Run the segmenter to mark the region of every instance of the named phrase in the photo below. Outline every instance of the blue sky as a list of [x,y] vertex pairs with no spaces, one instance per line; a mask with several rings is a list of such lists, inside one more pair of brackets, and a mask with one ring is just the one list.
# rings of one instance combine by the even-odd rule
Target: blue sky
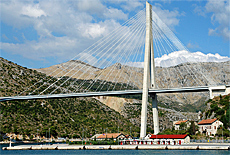
[[[82,51],[99,39],[104,36],[141,10],[145,8],[145,1],[125,1],[81,0],[77,1],[72,0],[66,1],[56,0],[45,1],[47,0],[26,1],[12,0],[1,0],[1,41],[0,45],[1,51],[0,56],[23,66],[30,68],[41,68],[68,61],[78,52]],[[191,52],[195,52],[199,51],[205,54],[209,53],[213,54],[217,53],[222,56],[230,56],[229,44],[230,38],[230,8],[229,1],[219,0],[201,1],[170,1],[172,0],[156,1],[149,1],[152,5],[154,10],[158,15],[173,31],[179,39]]]

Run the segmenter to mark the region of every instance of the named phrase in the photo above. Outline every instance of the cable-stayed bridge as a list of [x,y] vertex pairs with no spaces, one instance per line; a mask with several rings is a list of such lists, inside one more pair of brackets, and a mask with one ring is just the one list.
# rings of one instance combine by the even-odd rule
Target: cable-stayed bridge
[[[134,95],[141,94],[144,92],[141,90],[124,90],[120,91],[115,91],[95,92],[77,93],[60,94],[44,95],[32,95],[24,96],[6,97],[1,97],[1,101],[5,101],[20,100],[26,100],[43,99],[47,99],[64,98],[83,97],[88,97],[103,96],[107,96],[126,95]],[[199,87],[188,87],[178,88],[160,89],[150,89],[148,90],[149,94],[154,93],[171,93],[190,92],[198,92],[209,91],[209,87],[207,86]]]
[[156,135],[159,131],[159,126],[157,102],[157,94],[162,93],[176,93],[193,92],[210,91],[210,97],[212,97],[212,90],[221,93],[226,92],[226,85],[219,86],[222,82],[216,79],[203,67],[202,63],[197,63],[184,57],[179,60],[172,59],[165,61],[157,62],[158,58],[163,57],[175,51],[189,51],[168,27],[157,15],[152,9],[150,4],[146,2],[146,9],[142,10],[124,23],[89,47],[81,52],[77,52],[76,56],[66,63],[46,70],[46,76],[41,77],[38,81],[32,81],[33,84],[27,88],[17,96],[0,97],[0,101],[23,100],[45,99],[58,98],[81,97],[104,96],[142,94],[141,132],[140,137],[144,138],[146,134],[147,104],[149,94],[152,98],[154,129]]

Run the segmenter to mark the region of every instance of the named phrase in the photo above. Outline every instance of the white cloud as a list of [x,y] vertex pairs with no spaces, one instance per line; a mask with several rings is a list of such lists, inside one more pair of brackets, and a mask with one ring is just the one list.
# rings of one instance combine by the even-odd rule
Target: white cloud
[[194,10],[194,12],[201,16],[205,17],[206,16],[205,11],[202,6],[198,6],[197,4],[192,5],[195,7]]
[[117,19],[127,20],[128,19],[128,15],[126,14],[121,10],[114,8],[107,8],[105,12],[103,13],[104,17],[108,18]]
[[46,16],[46,13],[42,10],[40,9],[39,4],[37,4],[33,6],[31,5],[23,6],[21,13],[23,15],[30,16],[28,17],[33,17],[37,18],[42,16],[42,15]]
[[[41,60],[54,57],[61,61],[65,61],[71,58],[76,54],[80,53],[94,42],[109,33],[121,24],[115,20],[124,20],[128,19],[128,14],[117,8],[108,7],[98,0],[92,1],[93,0],[81,1],[37,1],[36,5],[33,1],[9,1],[1,1],[1,21],[18,29],[29,27],[33,27],[36,31],[39,37],[39,39],[35,41],[27,41],[24,34],[23,38],[25,42],[20,44],[6,43],[1,43],[1,49],[12,54],[16,54],[32,60]],[[184,14],[176,10],[163,10],[159,4],[155,4],[152,9],[157,13],[164,23],[166,23],[169,27],[173,28],[179,24],[179,19],[177,18]],[[126,1],[120,7],[128,11],[132,11],[139,7],[144,7],[143,4],[137,1]],[[223,22],[219,15],[215,15],[212,20],[218,22]],[[210,34],[217,33],[221,30],[214,30],[210,29]],[[55,33],[61,34],[63,37],[55,37]],[[137,62],[135,66],[141,66],[141,62]],[[224,28],[222,32],[228,32],[228,29]],[[129,43],[127,46],[132,47]]]
[[[102,37],[113,30],[115,28],[120,25],[114,21],[106,20],[108,21],[100,22],[99,24],[95,23],[94,24],[82,25],[81,29],[77,30],[82,32],[83,37],[81,36],[76,36],[74,37],[70,36],[56,37],[52,36],[40,38],[38,41],[30,41],[26,40],[25,43],[21,44],[7,43],[2,43],[0,44],[1,50],[3,50],[12,54],[16,55],[20,55],[24,57],[25,58],[32,60],[41,60],[39,61],[47,60],[53,58],[55,62],[61,62],[66,61],[73,58],[76,54],[77,55],[84,50],[94,43],[96,37]],[[44,30],[45,32],[45,29],[41,29]]]
[[78,43],[76,39],[71,39],[67,37],[56,37],[54,38],[48,38],[38,41],[40,42],[32,41],[27,41],[23,44],[3,43],[0,44],[1,45],[1,49],[3,49],[7,52],[11,52],[11,54],[21,55],[22,56],[29,59],[36,60],[41,60],[52,57],[58,58],[58,59],[63,61],[67,56],[70,60],[71,56],[74,56],[72,51],[75,50],[77,45],[81,50],[81,44],[79,41]]
[[29,5],[28,2],[24,2],[24,3],[20,1],[12,1],[8,0],[10,1],[2,1],[0,2],[1,8],[1,21],[7,24],[8,25],[12,26],[16,28],[24,28],[28,26],[33,24],[33,20],[32,20],[27,16],[23,16],[21,13],[23,6]]
[[88,12],[92,14],[99,14],[103,13],[104,9],[105,11],[106,6],[103,5],[100,0],[83,0],[81,1],[76,1],[76,3],[73,2],[76,6],[78,10]]
[[179,21],[178,17],[184,15],[184,13],[180,13],[176,10],[170,11],[171,10],[166,10],[162,9],[160,4],[154,4],[156,5],[152,6],[152,11],[153,9],[155,13],[156,11],[156,13],[165,24],[171,28],[174,29],[174,27],[178,25],[179,23]]
[[208,31],[208,35],[211,35],[209,36],[213,35],[217,35],[217,31],[216,33],[217,29],[213,30],[215,29],[210,29],[209,27]]
[[225,39],[230,40],[230,32],[229,28],[230,24],[230,5],[228,0],[217,1],[213,1],[209,0],[206,5],[205,7],[207,12],[211,12],[212,13],[211,20],[213,24],[217,23],[220,25],[214,29],[209,29],[209,35],[220,35],[224,37]]
[[[112,8],[108,9],[99,1],[39,1],[35,4],[31,1],[9,1],[11,0],[1,2],[1,21],[20,30],[22,28],[33,27],[39,36],[39,39],[35,41],[27,41],[24,34],[23,39],[24,43],[19,44],[7,43],[1,43],[1,50],[13,54],[17,54],[32,60],[41,60],[55,55],[55,58],[65,61],[75,54],[76,54],[84,50],[94,42],[107,34],[120,25],[117,21],[113,20],[113,18],[120,19],[126,19],[127,15],[123,13],[120,10]],[[105,11],[110,11],[110,14],[108,15],[106,20],[96,22],[91,14],[96,12],[102,16]],[[55,33],[61,34],[63,37],[54,37]],[[115,17],[118,12],[121,17]],[[82,9],[75,9],[79,7]]]
[[130,1],[126,1],[126,4],[121,5],[122,8],[129,11],[132,11],[139,7],[139,8],[143,8],[144,7],[143,3],[137,1],[133,1],[129,0]]
[[195,7],[194,12],[197,13],[197,14],[205,17],[208,14],[206,13],[211,13],[211,18],[210,18],[214,28],[209,28],[208,30],[208,34],[210,35],[214,35],[221,36],[225,39],[230,40],[230,1],[228,0],[215,0],[217,1],[212,0],[208,0],[208,1],[204,7],[200,6],[194,5]]
[[86,25],[84,24],[80,27],[78,28],[81,29],[83,33],[82,35],[89,38],[96,38],[102,36],[105,31],[105,27],[99,24],[95,23],[90,23]]
[[84,23],[78,27],[79,31],[82,32],[82,36],[93,39],[100,37],[103,37],[104,36],[116,28],[120,26],[121,25],[114,20],[105,20],[104,22],[94,23]]
[[[34,28],[36,29],[40,36],[42,36],[46,35],[50,37],[50,36],[52,32],[56,32],[70,37],[77,37],[77,38],[81,36],[81,32],[79,31],[79,27],[83,24],[87,24],[92,22],[93,18],[91,15],[84,12],[79,12],[79,10],[75,10],[71,4],[66,1],[40,1],[40,6],[46,11],[47,17],[40,19],[36,20],[34,24]],[[54,9],[49,9],[52,8]]]
[[[182,63],[189,62],[221,62],[230,61],[230,58],[226,56],[221,56],[217,53],[215,54],[203,54],[203,53],[198,51],[193,53],[186,51],[176,51],[166,55],[168,54],[166,54],[159,58],[156,58],[154,59],[156,67],[157,66],[165,67],[174,66]],[[124,65],[127,65],[135,67],[139,67],[143,68],[144,64],[144,62],[129,62]]]
[[200,45],[196,44],[190,42],[187,44],[187,48],[199,48],[199,46]]
[[[99,1],[39,1],[39,4],[33,4],[33,2],[28,1],[8,1],[1,4],[1,9],[2,16],[1,20],[5,23],[16,28],[24,28],[30,26],[34,27],[40,37],[52,37],[52,33],[54,32],[62,34],[68,36],[80,38],[81,37],[89,37],[84,34],[82,35],[81,27],[86,26],[93,37],[93,38],[102,36],[96,32],[93,35],[91,30],[95,29],[96,30],[101,32],[99,33],[106,32],[112,28],[114,28],[114,20],[111,25],[107,21],[115,19],[122,19],[124,20],[128,18],[122,11],[114,8],[107,8]],[[96,11],[99,15],[99,16],[107,19],[106,21],[101,21],[95,22],[95,17],[93,17]]]
[[210,53],[206,55],[201,52],[196,52],[192,53],[187,51],[176,51],[167,55],[167,54],[164,55],[160,58],[155,58],[155,62],[156,66],[160,66],[165,67],[179,65],[177,64],[188,62],[219,62],[230,61],[230,58],[225,56],[220,56],[220,55],[216,53],[215,55]]

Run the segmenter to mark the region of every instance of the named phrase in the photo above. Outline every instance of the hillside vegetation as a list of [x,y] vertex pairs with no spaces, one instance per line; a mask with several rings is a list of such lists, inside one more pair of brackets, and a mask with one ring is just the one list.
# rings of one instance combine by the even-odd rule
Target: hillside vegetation
[[[139,126],[135,126],[127,119],[114,110],[105,105],[93,98],[70,98],[68,99],[33,100],[15,101],[0,102],[1,108],[0,114],[1,118],[1,133],[16,133],[26,135],[36,134],[38,128],[41,135],[45,135],[49,128],[53,136],[70,136],[81,137],[83,132],[89,137],[94,134],[97,133],[107,132],[118,132],[118,125],[120,132],[129,133],[131,125],[133,134],[137,136],[139,132]],[[25,95],[29,92],[33,91],[33,85],[37,83],[43,88],[53,82],[56,79],[45,75],[34,70],[25,68],[4,59],[0,57],[0,84],[0,96],[6,96]],[[68,93],[64,86],[59,88],[59,92]],[[129,87],[125,84],[120,83],[116,85],[119,87],[124,86]],[[36,94],[40,91],[38,90],[33,93]],[[46,83],[43,87],[42,83]],[[90,83],[90,80],[86,81]],[[98,81],[99,84],[102,81]],[[64,81],[60,81],[60,83]]]
[[64,99],[28,101],[14,101],[1,103],[1,116],[2,114],[1,123],[1,131],[4,133],[9,133],[24,134],[28,135],[32,134],[36,134],[38,128],[43,137],[50,127],[51,133],[54,136],[62,136],[66,137],[74,135],[78,135],[78,137],[81,137],[83,129],[88,137],[92,134],[105,132],[105,129],[108,128],[106,132],[118,132],[118,126],[120,126],[120,131],[127,133],[131,125],[134,132],[139,132],[139,127],[135,126],[117,112],[111,109],[103,104],[92,98],[75,98],[73,99]]
[[208,100],[206,103],[208,105],[207,109],[203,112],[202,117],[205,118],[214,118],[214,117],[219,119],[220,121],[224,123],[224,125],[225,129],[230,128],[230,98],[230,94],[222,96],[221,95],[213,98],[213,99]]

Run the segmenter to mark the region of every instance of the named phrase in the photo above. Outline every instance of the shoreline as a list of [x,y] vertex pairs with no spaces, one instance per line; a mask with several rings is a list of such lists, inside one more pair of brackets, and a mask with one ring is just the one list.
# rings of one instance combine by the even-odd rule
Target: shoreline
[[2,150],[230,150],[230,144],[228,144],[222,145],[218,143],[214,144],[209,144],[199,143],[201,144],[197,144],[177,145],[75,145],[63,144],[43,145],[21,145],[10,147],[3,147]]
[[[36,141],[11,141],[12,144],[24,144],[37,143]],[[1,141],[0,144],[10,144],[10,141]],[[57,143],[61,143],[64,141],[62,140],[54,140],[56,144]],[[44,143],[44,142],[48,143],[52,143],[52,141],[39,141],[39,143]],[[73,141],[81,141],[79,140],[70,140]],[[66,142],[65,140],[64,142]]]

